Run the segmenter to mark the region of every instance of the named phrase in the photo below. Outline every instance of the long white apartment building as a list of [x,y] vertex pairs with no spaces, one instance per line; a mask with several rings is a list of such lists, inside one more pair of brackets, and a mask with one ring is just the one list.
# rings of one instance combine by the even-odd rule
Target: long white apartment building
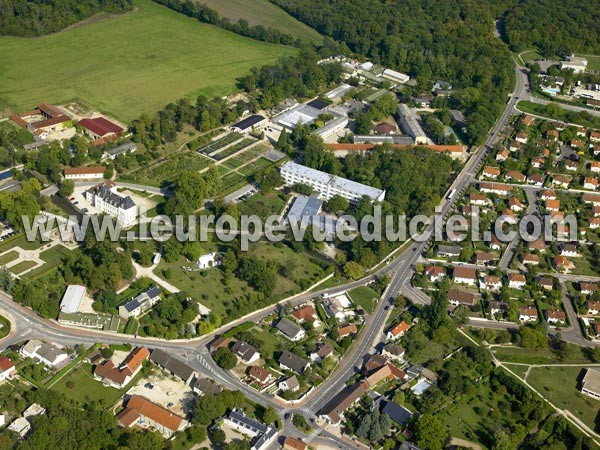
[[357,203],[365,196],[369,197],[372,201],[382,202],[385,197],[385,191],[347,179],[339,177],[314,169],[292,162],[288,162],[281,167],[281,175],[284,179],[287,185],[304,184],[309,186],[319,193],[320,197],[326,201],[337,195],[345,198],[351,202]]

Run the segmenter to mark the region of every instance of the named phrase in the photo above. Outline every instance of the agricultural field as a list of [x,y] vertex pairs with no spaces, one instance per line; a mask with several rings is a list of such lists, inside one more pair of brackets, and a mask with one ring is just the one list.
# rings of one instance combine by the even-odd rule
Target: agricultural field
[[135,12],[108,18],[51,35],[38,38],[0,37],[0,65],[3,76],[0,85],[0,111],[9,108],[15,111],[27,109],[43,101],[60,104],[79,99],[124,121],[129,121],[143,113],[152,113],[171,101],[186,96],[193,99],[199,95],[222,96],[236,91],[236,79],[248,73],[250,68],[272,62],[280,57],[293,54],[295,49],[279,45],[266,44],[237,35],[184,16],[147,0],[135,0]]
[[274,28],[306,41],[320,43],[323,38],[317,31],[292,17],[280,8],[267,0],[202,0],[202,3],[216,10],[222,17],[226,17],[235,23],[241,18],[246,19],[251,26],[258,25]]

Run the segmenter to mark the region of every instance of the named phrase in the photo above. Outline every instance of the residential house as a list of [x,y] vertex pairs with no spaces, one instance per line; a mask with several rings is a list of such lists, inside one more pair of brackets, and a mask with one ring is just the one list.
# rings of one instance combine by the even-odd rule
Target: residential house
[[600,206],[600,195],[584,194],[583,193],[582,199],[585,204],[591,204],[594,206]]
[[49,367],[55,367],[67,359],[68,355],[65,351],[52,344],[36,340],[30,340],[20,348],[19,353],[25,358],[29,357],[36,362],[40,362]]
[[19,435],[20,438],[24,438],[28,434],[31,429],[31,424],[28,420],[23,417],[17,417],[14,421],[10,423],[7,429]]
[[345,323],[347,324],[342,324],[338,326],[337,331],[338,329],[338,334],[340,338],[343,338],[350,335],[355,334],[358,332],[357,326],[355,324],[351,324]]
[[251,345],[247,343],[240,340],[238,340],[231,346],[231,351],[242,360],[242,362],[248,365],[260,359],[260,353]]
[[538,285],[542,287],[544,289],[550,292],[553,288],[553,279],[550,277],[544,277],[540,276],[537,280]]
[[523,173],[516,171],[508,171],[505,175],[505,177],[504,177],[506,181],[511,181],[513,180],[520,183],[524,183],[526,181],[526,177]]
[[583,187],[584,189],[595,190],[598,188],[599,182],[597,178],[591,177],[585,177],[584,180]]
[[150,356],[150,360],[170,374],[179,378],[186,384],[190,384],[197,374],[195,370],[185,363],[176,357],[160,349],[154,349]]
[[190,385],[193,391],[194,392],[200,395],[209,394],[217,394],[222,392],[223,388],[212,380],[205,378],[195,378]]
[[392,421],[401,426],[406,426],[412,417],[413,413],[403,406],[391,401],[386,401],[385,405],[381,411],[381,413],[389,417]]
[[545,313],[546,321],[551,324],[561,324],[566,322],[566,317],[565,312],[559,309],[549,309],[545,311]]
[[460,256],[462,250],[460,246],[438,245],[437,244],[436,253],[438,257],[445,257],[449,258],[456,257]]
[[574,148],[575,149],[584,149],[586,145],[585,141],[584,141],[580,139],[571,139],[570,143],[570,147]]
[[322,417],[330,424],[335,426],[339,424],[344,417],[344,412],[361,398],[363,394],[369,390],[369,386],[366,381],[361,381],[346,387],[329,401],[322,410]]
[[589,170],[593,173],[600,173],[600,161],[591,161],[589,165]]
[[542,189],[540,193],[540,199],[545,201],[550,200],[556,200],[557,198],[556,192],[554,190],[546,189]]
[[533,174],[527,177],[527,184],[530,185],[534,186],[539,187],[543,186],[545,178],[546,177],[539,175]]
[[267,370],[261,367],[257,366],[250,366],[247,371],[249,378],[250,378],[258,383],[263,386],[268,385],[273,379],[273,375]]
[[7,380],[12,380],[17,373],[15,366],[13,362],[10,358],[6,357],[0,357],[0,382]]
[[141,396],[133,394],[127,401],[125,409],[116,416],[118,423],[125,428],[136,426],[152,429],[162,434],[165,438],[169,438],[175,433],[182,430],[187,426],[187,422],[183,418],[163,407],[152,402]]
[[472,205],[483,206],[487,206],[492,204],[491,200],[485,196],[485,195],[472,193],[469,197],[469,203]]
[[539,256],[531,254],[525,254],[521,257],[523,265],[534,265],[536,266],[540,264],[540,260]]
[[564,256],[563,256],[558,255],[553,258],[553,263],[554,267],[558,270],[564,271],[569,269],[572,267],[572,263]]
[[546,139],[553,141],[557,141],[558,140],[560,136],[559,131],[554,129],[549,129],[551,130],[546,130],[545,135]]
[[526,286],[526,281],[525,276],[521,274],[511,273],[508,276],[509,284],[509,288],[517,289],[521,289]]
[[483,169],[482,173],[482,177],[485,178],[494,179],[494,180],[498,178],[500,174],[500,169],[493,167],[488,166]]
[[498,291],[502,288],[502,282],[500,277],[492,275],[483,274],[480,279],[480,287],[485,290]]
[[591,218],[589,222],[589,228],[593,230],[596,229],[600,228],[600,217],[593,217],[595,218]]
[[571,181],[571,178],[564,175],[560,175],[554,174],[552,177],[552,182],[551,180],[552,185],[563,189],[568,189],[569,186]]
[[550,212],[556,212],[560,210],[560,200],[556,199],[548,199],[550,200],[546,200],[545,205],[546,210]]
[[46,409],[39,404],[37,403],[32,403],[31,405],[24,410],[22,414],[24,418],[28,419],[29,420],[30,418],[42,415],[46,413]]
[[478,300],[474,294],[456,289],[449,289],[447,294],[450,305],[457,306],[462,305],[470,308],[476,305]]
[[329,297],[323,299],[323,306],[325,310],[329,317],[333,317],[339,322],[345,321],[349,317],[354,316],[354,312],[351,308],[352,304],[348,296],[344,293]]
[[534,251],[538,251],[542,253],[545,253],[545,251],[548,245],[546,243],[543,238],[541,238],[534,241],[528,242],[527,246],[529,250]]
[[527,133],[523,132],[518,132],[515,138],[515,140],[518,142],[522,144],[526,144],[528,141],[528,137]]
[[492,263],[497,259],[496,255],[490,253],[484,252],[479,252],[479,251],[474,253],[474,263],[478,265],[488,265]]
[[502,162],[506,161],[510,153],[509,150],[505,149],[503,149],[499,151],[496,156],[496,161],[501,162]]
[[294,438],[290,436],[287,436],[284,441],[283,445],[283,449],[286,450],[306,450],[308,445],[299,439]]
[[538,313],[536,308],[535,307],[527,306],[520,306],[519,309],[519,320],[523,322],[532,322],[537,321],[538,317]]
[[428,277],[431,282],[438,282],[442,280],[446,275],[445,269],[444,268],[440,266],[430,265],[425,269],[425,273]]
[[405,354],[405,350],[402,346],[392,343],[388,343],[383,347],[382,351],[382,355],[390,359],[395,359],[399,360],[403,359]]
[[600,131],[594,130],[590,132],[590,141],[595,142],[600,142]]
[[305,330],[290,320],[286,318],[282,318],[276,323],[275,328],[283,335],[288,339],[294,342],[304,339],[306,335]]
[[516,152],[520,150],[522,146],[522,144],[518,141],[514,140],[512,141],[511,141],[508,148],[510,152]]
[[595,294],[598,290],[598,283],[580,282],[579,285],[581,294],[586,295],[591,295]]
[[520,212],[524,210],[525,208],[521,201],[517,198],[515,197],[511,197],[508,202],[509,206],[510,209],[515,212]]
[[490,193],[495,194],[499,196],[508,196],[513,191],[513,187],[499,184],[495,183],[479,183],[479,188],[481,192],[486,193]]
[[588,312],[589,315],[593,315],[594,316],[599,314],[600,312],[600,301],[588,301],[587,300],[586,305]]
[[575,172],[577,171],[579,166],[578,162],[574,161],[566,161],[564,164],[566,170],[568,171]]
[[472,268],[464,267],[455,267],[453,271],[453,277],[455,282],[458,283],[471,285],[475,285],[477,280],[476,275],[476,270]]
[[308,368],[310,367],[310,362],[305,360],[297,355],[289,351],[284,350],[279,357],[278,361],[281,368],[285,370],[289,370],[301,374]]
[[567,243],[562,246],[562,247],[560,251],[560,255],[566,257],[578,257],[579,255],[577,245],[573,243]]
[[319,326],[318,316],[314,307],[310,304],[306,304],[292,311],[292,315],[298,322],[303,323],[305,322],[310,323],[315,327]]
[[300,387],[300,383],[295,375],[293,375],[289,377],[280,382],[278,385],[279,390],[283,391],[287,391],[294,392],[298,391]]
[[535,124],[535,119],[533,116],[526,114],[525,114],[521,120],[521,123],[526,126],[531,126]]
[[310,359],[315,362],[320,362],[326,358],[327,357],[333,354],[333,348],[329,343],[325,343],[321,345],[320,345],[317,351],[311,353],[310,355]]
[[208,347],[211,353],[222,347],[229,348],[229,346],[232,341],[232,339],[228,337],[223,336],[219,336],[210,343]]
[[388,331],[387,336],[387,340],[392,340],[397,339],[403,336],[405,332],[409,329],[409,325],[404,321],[401,321],[401,322],[394,326]]
[[544,169],[546,165],[546,160],[542,157],[536,157],[531,160],[531,166],[537,169]]
[[106,385],[120,389],[126,386],[137,374],[141,370],[143,362],[151,355],[146,347],[135,347],[129,354],[121,364],[117,366],[110,360],[105,361],[104,363],[95,367],[94,372],[94,378]]
[[493,317],[497,314],[504,314],[508,311],[509,307],[508,303],[500,301],[490,301],[489,304],[490,315]]

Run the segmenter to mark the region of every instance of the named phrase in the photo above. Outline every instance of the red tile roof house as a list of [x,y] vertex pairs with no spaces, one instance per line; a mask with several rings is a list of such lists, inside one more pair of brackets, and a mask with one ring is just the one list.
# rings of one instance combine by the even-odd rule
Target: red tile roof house
[[472,268],[460,267],[455,267],[454,270],[454,281],[457,283],[461,283],[466,284],[473,285],[477,282],[476,274],[476,270]]
[[482,177],[486,178],[497,179],[500,174],[500,170],[498,168],[492,167],[485,167],[482,172]]
[[545,311],[546,321],[553,324],[560,323],[565,323],[566,321],[566,317],[565,312],[559,309],[550,309]]
[[93,139],[99,139],[114,136],[119,137],[124,130],[123,128],[103,117],[98,117],[96,118],[86,118],[79,121],[78,125],[82,127],[87,135]]
[[273,377],[270,372],[263,368],[258,366],[252,366],[248,368],[248,376],[255,381],[264,386],[268,384],[272,381]]
[[128,400],[126,408],[115,417],[121,426],[126,427],[138,426],[155,430],[162,434],[165,438],[169,438],[176,432],[182,430],[187,426],[187,422],[183,418],[164,408],[151,402],[143,397],[136,395],[132,395]]
[[403,336],[404,334],[409,328],[408,324],[404,321],[402,321],[395,326],[390,330],[388,331],[387,335],[387,339],[390,340],[396,339]]
[[436,282],[440,281],[446,276],[446,272],[444,268],[440,266],[430,265],[432,266],[428,266],[425,270],[425,274],[430,278],[428,279],[432,282]]
[[586,304],[588,310],[588,314],[591,315],[598,315],[600,312],[600,302],[596,301],[587,301]]
[[519,308],[519,320],[525,322],[537,321],[538,315],[537,309],[535,307],[527,306],[522,306],[520,307]]
[[596,283],[580,282],[579,285],[581,294],[586,295],[591,295],[598,291],[598,286]]
[[509,288],[519,289],[523,288],[526,284],[526,280],[524,275],[511,273],[508,277],[509,283]]
[[112,361],[106,361],[102,364],[96,367],[94,371],[94,378],[102,382],[107,385],[115,387],[120,389],[127,385],[141,369],[144,361],[148,359],[150,353],[146,347],[136,347],[117,368]]
[[338,333],[341,338],[345,337],[351,334],[355,334],[359,331],[358,330],[355,324],[346,324],[338,326]]
[[311,305],[307,304],[293,311],[292,314],[297,321],[301,323],[304,322],[312,323],[315,327],[319,325],[318,318],[315,308]]
[[0,382],[13,379],[17,372],[15,366],[13,362],[10,358],[6,357],[0,357]]

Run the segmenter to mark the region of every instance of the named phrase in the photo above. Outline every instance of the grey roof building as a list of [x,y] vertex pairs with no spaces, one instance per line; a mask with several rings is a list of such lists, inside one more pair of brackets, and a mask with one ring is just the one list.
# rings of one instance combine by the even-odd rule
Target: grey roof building
[[295,323],[290,320],[286,318],[282,318],[276,323],[275,328],[287,338],[290,340],[295,341],[302,339],[305,335],[304,329]]
[[397,423],[401,425],[406,425],[412,416],[412,413],[406,408],[391,401],[387,401],[385,405],[381,412],[386,415],[392,420]]
[[105,152],[105,156],[109,159],[113,160],[117,158],[119,155],[123,154],[132,153],[136,151],[137,147],[135,143],[131,142],[126,142]]
[[428,144],[428,139],[419,122],[416,112],[405,104],[399,103],[397,111],[397,118],[398,124],[403,131],[405,133],[414,138],[416,144]]
[[196,374],[195,370],[180,360],[159,349],[154,349],[150,356],[150,360],[167,371],[181,379],[187,384],[190,383]]
[[247,364],[255,361],[260,358],[260,353],[251,345],[243,341],[237,340],[231,347],[232,352],[242,359]]
[[293,371],[297,373],[303,373],[310,365],[309,361],[305,360],[297,355],[286,350],[284,350],[281,354],[279,358],[279,363],[282,368],[287,369]]

